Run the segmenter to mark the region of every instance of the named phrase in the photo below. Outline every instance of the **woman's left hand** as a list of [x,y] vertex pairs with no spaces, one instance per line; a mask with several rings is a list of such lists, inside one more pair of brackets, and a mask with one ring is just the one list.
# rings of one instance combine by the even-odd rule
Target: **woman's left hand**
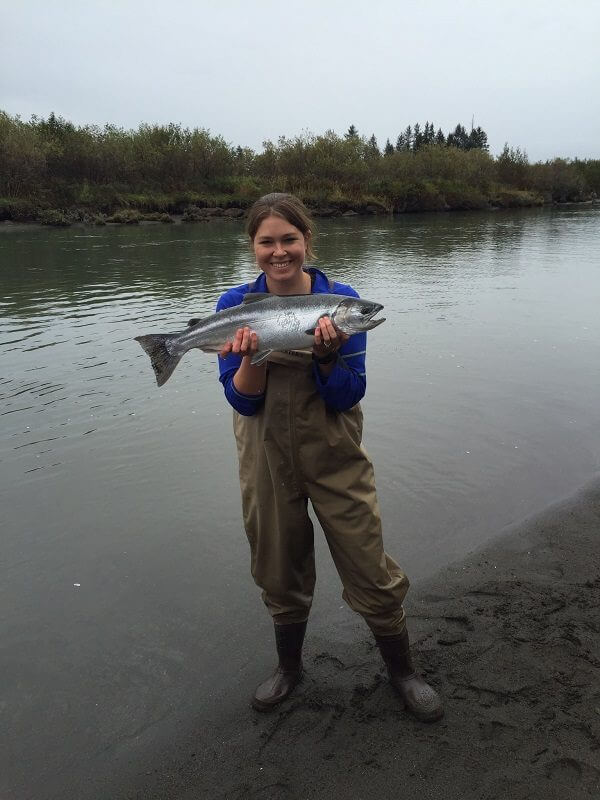
[[315,355],[320,358],[336,352],[350,337],[335,328],[329,317],[323,317],[319,319],[318,324],[315,330],[314,344],[312,350]]

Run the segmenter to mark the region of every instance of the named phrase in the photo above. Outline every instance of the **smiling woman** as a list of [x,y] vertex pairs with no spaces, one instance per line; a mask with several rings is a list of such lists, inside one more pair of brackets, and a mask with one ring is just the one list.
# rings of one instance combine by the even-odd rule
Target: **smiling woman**
[[[251,551],[251,571],[274,622],[278,664],[273,674],[257,688],[251,703],[258,710],[269,710],[287,698],[302,677],[302,648],[316,580],[313,526],[307,510],[309,499],[322,527],[343,587],[343,599],[369,624],[385,661],[391,681],[409,710],[422,721],[436,721],[444,714],[439,696],[413,669],[402,603],[408,589],[408,580],[399,566],[384,550],[372,464],[362,446],[362,414],[359,403],[366,390],[365,366],[366,330],[381,322],[371,319],[382,307],[362,300],[345,309],[351,335],[342,332],[327,315],[320,318],[313,332],[312,351],[271,352],[256,362],[261,346],[259,335],[248,327],[240,328],[220,352],[219,369],[227,400],[233,406],[244,520]],[[304,266],[313,234],[305,207],[292,195],[270,194],[258,200],[249,213],[248,231],[261,274],[253,283],[232,288],[219,299],[218,312],[248,301],[248,295],[257,292],[275,295],[359,295],[348,285],[329,281],[321,271]]]
[[297,228],[279,216],[270,216],[262,221],[253,240],[257,266],[263,271],[272,290],[277,294],[304,294],[310,286],[310,278],[303,268],[311,235],[310,230],[304,234]]

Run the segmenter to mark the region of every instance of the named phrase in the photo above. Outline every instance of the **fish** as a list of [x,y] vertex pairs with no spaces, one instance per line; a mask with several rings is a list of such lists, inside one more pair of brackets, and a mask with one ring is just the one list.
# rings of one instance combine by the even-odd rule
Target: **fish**
[[273,351],[308,349],[314,345],[314,332],[320,318],[328,316],[337,330],[349,335],[373,329],[384,322],[385,318],[374,318],[384,308],[381,304],[363,299],[334,294],[291,295],[281,296],[268,293],[250,292],[245,295],[241,304],[217,312],[204,318],[190,320],[186,329],[178,332],[148,334],[134,337],[150,358],[158,386],[164,385],[185,353],[194,348],[207,352],[219,352],[228,341],[232,341],[238,329],[247,326],[257,333],[259,349],[250,362],[255,365],[262,364]]

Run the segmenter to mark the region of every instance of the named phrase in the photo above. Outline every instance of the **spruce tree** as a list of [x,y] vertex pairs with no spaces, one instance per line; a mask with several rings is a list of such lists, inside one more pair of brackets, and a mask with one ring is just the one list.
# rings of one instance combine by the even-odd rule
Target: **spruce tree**
[[478,127],[472,130],[469,136],[469,149],[481,149],[487,151],[488,149],[487,135],[479,125]]
[[423,140],[423,135],[421,131],[420,125],[417,121],[414,126],[413,145],[413,151],[416,152],[422,146]]
[[447,144],[464,150],[469,150],[469,136],[464,126],[459,123],[453,132],[448,134],[447,140]]
[[380,155],[378,144],[375,135],[373,133],[368,142],[371,153],[378,156]]
[[385,145],[384,152],[384,156],[389,156],[393,155],[394,151],[394,147],[390,141],[390,139],[388,138]]

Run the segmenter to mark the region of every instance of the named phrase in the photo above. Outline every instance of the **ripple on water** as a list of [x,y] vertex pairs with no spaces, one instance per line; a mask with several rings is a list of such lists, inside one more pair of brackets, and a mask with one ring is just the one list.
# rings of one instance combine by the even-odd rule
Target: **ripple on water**
[[[320,262],[333,278],[351,282],[365,297],[384,300],[388,322],[370,336],[365,435],[376,464],[380,493],[394,514],[404,501],[426,519],[430,508],[449,515],[459,527],[469,513],[491,514],[501,496],[509,518],[528,496],[535,503],[545,501],[543,483],[549,493],[599,460],[597,406],[599,316],[595,307],[599,277],[593,264],[600,248],[599,215],[524,214],[455,215],[349,222],[321,221]],[[213,475],[226,487],[228,503],[234,474],[229,414],[216,381],[214,356],[195,353],[188,355],[164,390],[157,390],[149,363],[132,337],[151,330],[181,330],[190,317],[211,314],[222,290],[254,277],[245,241],[238,228],[219,227],[187,229],[181,236],[152,229],[54,233],[45,231],[3,235],[3,255],[24,265],[18,276],[8,275],[0,310],[0,346],[4,376],[0,379],[2,484],[16,491],[23,474],[40,482],[53,478],[59,502],[67,491],[66,481],[81,477],[80,492],[106,491],[115,505],[137,503],[152,482],[164,481],[179,503],[193,503],[201,491],[207,519],[224,501],[224,493],[206,496],[203,488]],[[415,515],[413,528],[428,536]],[[164,500],[175,519],[179,510]]]

